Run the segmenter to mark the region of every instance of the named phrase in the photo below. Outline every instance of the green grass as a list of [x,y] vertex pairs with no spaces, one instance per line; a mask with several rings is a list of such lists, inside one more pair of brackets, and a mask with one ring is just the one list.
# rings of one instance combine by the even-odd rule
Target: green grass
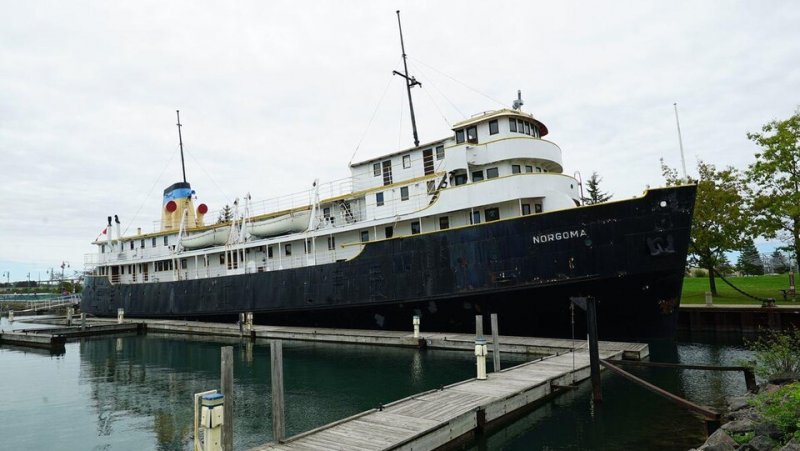
[[[742,290],[752,295],[764,298],[774,298],[778,304],[800,304],[800,292],[794,303],[791,296],[787,302],[783,300],[781,289],[788,289],[789,283],[788,274],[776,275],[729,277],[725,278]],[[681,302],[685,304],[705,304],[705,292],[710,290],[708,277],[688,277],[684,278]],[[745,296],[739,293],[726,284],[720,279],[716,277],[716,285],[718,293],[712,301],[716,304],[760,304],[760,302]]]

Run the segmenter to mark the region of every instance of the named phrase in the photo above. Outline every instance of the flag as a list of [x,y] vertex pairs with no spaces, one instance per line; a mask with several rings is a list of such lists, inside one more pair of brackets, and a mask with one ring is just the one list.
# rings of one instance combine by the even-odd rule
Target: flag
[[96,242],[100,237],[102,235],[108,234],[107,233],[107,229],[109,228],[107,227],[103,229],[100,234],[99,233],[95,240]]

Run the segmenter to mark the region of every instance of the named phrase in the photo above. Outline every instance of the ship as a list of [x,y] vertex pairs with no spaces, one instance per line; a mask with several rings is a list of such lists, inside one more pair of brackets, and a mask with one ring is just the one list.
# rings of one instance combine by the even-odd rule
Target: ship
[[[694,184],[648,189],[635,198],[584,205],[580,178],[564,173],[561,147],[545,138],[550,132],[543,122],[524,110],[520,93],[511,106],[484,112],[454,124],[448,137],[420,144],[414,120],[410,89],[420,82],[409,76],[407,68],[398,74],[407,80],[415,146],[350,164],[350,178],[326,183],[313,182],[307,191],[256,202],[246,195],[208,221],[208,205],[199,203],[183,168],[183,179],[164,189],[158,230],[121,236],[119,219],[107,221],[106,235],[93,241],[97,251],[87,255],[81,311],[98,316],[115,316],[122,308],[126,317],[169,318],[233,322],[244,313],[252,313],[256,323],[297,326],[409,330],[416,315],[425,331],[475,331],[475,316],[497,314],[503,335],[546,336],[583,336],[586,321],[569,299],[590,296],[596,298],[599,332],[602,338],[674,337],[676,329],[696,191]],[[178,129],[183,163],[183,147],[178,114]]]

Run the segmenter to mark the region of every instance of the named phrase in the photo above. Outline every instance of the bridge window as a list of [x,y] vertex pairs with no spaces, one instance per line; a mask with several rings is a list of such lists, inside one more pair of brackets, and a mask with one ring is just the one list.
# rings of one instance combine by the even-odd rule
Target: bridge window
[[472,181],[475,182],[481,181],[484,179],[484,175],[482,170],[480,171],[476,171],[472,172]]
[[392,171],[391,160],[382,161],[383,181],[384,185],[392,184]]
[[526,122],[524,123],[525,127],[525,134],[531,135],[530,123],[528,122]]
[[385,227],[385,238],[392,238],[393,236],[393,226],[389,226]]
[[512,165],[512,174],[517,174],[521,173],[521,166],[519,165]]
[[369,231],[365,230],[366,231],[361,231],[360,236],[361,234],[361,242],[368,242],[369,240]]
[[164,236],[163,238],[164,246],[168,246],[168,236]]
[[467,139],[469,143],[477,144],[478,142],[477,127],[475,126],[471,126],[466,129]]
[[145,248],[145,240],[143,239],[141,239],[140,244],[140,248]]
[[500,219],[499,210],[498,208],[488,208],[486,209],[485,210],[485,218],[486,222],[495,221],[499,219]]
[[471,224],[478,224],[481,222],[480,215],[480,211],[473,211],[470,220],[471,218]]
[[284,247],[286,256],[291,256],[292,254],[292,245],[290,244],[285,244]]
[[521,209],[522,215],[529,215],[531,212],[530,204],[522,204],[521,207],[522,207]]
[[486,178],[489,179],[496,178],[499,176],[499,172],[497,167],[493,167],[495,168],[488,168],[486,171]]
[[455,175],[455,184],[456,186],[466,184],[467,182],[467,175],[465,174],[459,174]]
[[529,165],[526,165],[525,168],[525,172],[528,173],[532,173],[533,171],[533,167]]
[[381,164],[379,163],[374,163],[373,166],[373,175],[376,176],[380,176],[381,174]]
[[512,118],[509,118],[509,128],[511,132],[516,132],[517,130],[517,124],[516,119]]
[[436,160],[440,160],[443,159],[445,154],[443,145],[441,145],[436,147]]
[[132,241],[130,241],[130,250],[133,250],[134,248],[134,242]]
[[411,167],[411,156],[409,155],[405,155],[402,157],[403,167],[404,168],[406,169]]
[[151,247],[156,247],[156,237],[152,237],[151,242]]
[[489,131],[490,135],[493,135],[499,133],[498,120],[491,120],[493,121],[489,121]]
[[459,144],[464,142],[465,141],[465,137],[464,130],[462,129],[456,131],[456,143]]

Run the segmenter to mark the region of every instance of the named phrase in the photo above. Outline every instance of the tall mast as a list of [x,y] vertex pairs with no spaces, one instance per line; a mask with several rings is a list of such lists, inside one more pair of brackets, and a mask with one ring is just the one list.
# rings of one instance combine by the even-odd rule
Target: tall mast
[[677,103],[674,103],[674,107],[676,119],[677,129],[679,141],[680,150],[683,175],[684,180],[688,180],[687,177],[687,173],[684,155],[684,151],[682,141],[680,126],[677,107]]
[[184,160],[184,156],[182,143],[181,126],[180,119],[179,110],[176,110],[178,123],[177,123],[179,135],[179,141],[181,156],[181,164],[182,168],[183,182],[186,183],[185,167]]
[[398,25],[400,33],[402,55],[404,66],[404,74],[397,71],[393,71],[394,75],[399,75],[406,79],[407,83],[407,89],[410,111],[415,147],[419,146],[419,142],[415,119],[415,115],[411,93],[411,88],[416,85],[421,86],[421,83],[417,81],[414,77],[408,77],[407,58],[404,47],[402,28],[400,20],[400,11],[397,10]]

